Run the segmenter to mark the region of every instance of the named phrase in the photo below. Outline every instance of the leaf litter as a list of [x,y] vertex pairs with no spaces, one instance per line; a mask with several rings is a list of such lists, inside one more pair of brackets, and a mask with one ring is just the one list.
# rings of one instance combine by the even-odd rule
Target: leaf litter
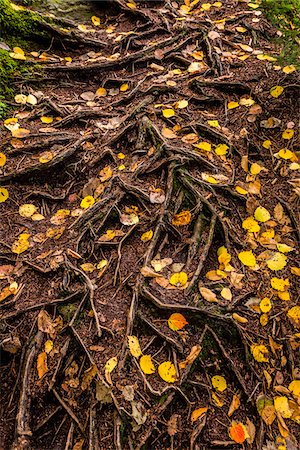
[[[14,403],[14,418],[27,425],[13,433],[12,421],[4,425],[3,440],[6,449],[25,441],[34,448],[45,447],[44,434],[48,448],[101,448],[101,442],[114,449],[111,438],[125,448],[197,448],[201,443],[216,448],[237,443],[254,449],[287,447],[296,438],[299,421],[299,372],[296,366],[296,353],[299,348],[299,249],[299,181],[297,95],[299,84],[297,69],[293,65],[278,66],[278,49],[263,36],[277,32],[264,19],[257,2],[202,2],[187,1],[169,5],[116,2],[113,16],[96,7],[87,22],[66,23],[66,30],[83,43],[80,48],[66,46],[31,53],[16,46],[9,54],[12,59],[42,63],[46,72],[55,77],[54,86],[30,83],[16,91],[14,115],[3,122],[0,158],[1,257],[0,268],[0,299],[1,341],[6,361],[0,381],[5,383],[4,406]],[[61,428],[56,410],[59,406],[65,415]],[[15,392],[18,370],[23,377]],[[71,85],[63,85],[66,74]],[[268,427],[260,428],[261,419]]]

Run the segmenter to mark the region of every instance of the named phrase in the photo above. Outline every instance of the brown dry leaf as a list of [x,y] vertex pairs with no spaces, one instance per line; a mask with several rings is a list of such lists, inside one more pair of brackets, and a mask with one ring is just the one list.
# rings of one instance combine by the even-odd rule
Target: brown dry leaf
[[239,408],[240,404],[240,400],[238,396],[234,394],[230,405],[229,408],[228,413],[228,417],[231,417],[235,411]]
[[200,293],[205,300],[209,302],[218,302],[218,301],[217,297],[215,293],[209,289],[201,286],[199,286],[199,289]]
[[167,431],[169,435],[170,436],[174,436],[178,431],[178,427],[177,423],[178,419],[180,416],[177,414],[173,414],[170,418],[167,423]]
[[197,345],[193,346],[189,354],[185,360],[179,363],[179,365],[180,369],[184,369],[189,365],[193,364],[193,363],[196,359],[201,351],[201,347],[198,343]]
[[18,283],[14,282],[13,281],[10,285],[2,289],[2,290],[0,293],[0,302],[1,302],[11,295],[15,295],[17,293],[18,289]]
[[39,354],[37,360],[37,367],[38,375],[39,379],[43,378],[43,377],[48,371],[49,370],[47,364],[47,353],[44,351]]
[[83,376],[81,384],[81,388],[83,391],[87,389],[91,383],[93,379],[96,375],[98,371],[97,372],[97,367],[95,364],[85,371]]
[[156,272],[152,269],[149,267],[145,266],[141,268],[140,271],[144,277],[148,277],[153,278],[157,277],[161,277],[164,276]]
[[172,258],[168,258],[160,259],[158,255],[157,257],[152,260],[151,262],[151,266],[154,268],[155,272],[159,272],[169,265],[171,265],[173,262]]

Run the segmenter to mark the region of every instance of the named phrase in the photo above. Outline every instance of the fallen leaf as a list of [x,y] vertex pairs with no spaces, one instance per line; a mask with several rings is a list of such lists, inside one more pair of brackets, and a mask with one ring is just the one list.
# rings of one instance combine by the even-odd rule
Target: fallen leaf
[[174,365],[171,361],[166,361],[162,363],[161,363],[158,368],[158,373],[161,378],[165,381],[169,383],[174,383],[177,379],[176,369]]
[[145,374],[151,374],[155,373],[156,370],[154,365],[152,361],[151,355],[142,355],[139,361],[140,366],[142,370]]
[[208,407],[200,407],[202,408],[195,409],[191,414],[191,422],[193,423],[197,421],[200,417],[208,411]]
[[268,355],[269,353],[267,348],[265,345],[261,344],[260,345],[252,344],[251,347],[251,352],[254,358],[257,362],[268,362],[269,358]]
[[184,226],[190,223],[191,219],[191,215],[190,211],[186,210],[174,215],[172,219],[172,224],[176,226]]
[[136,336],[129,335],[128,337],[127,335],[129,349],[132,355],[133,356],[137,358],[141,356],[142,354],[142,353],[138,339]]
[[43,377],[48,371],[49,370],[47,364],[47,353],[44,351],[39,354],[37,360],[37,367],[38,375],[39,379],[42,379]]
[[238,423],[233,421],[229,429],[229,435],[231,439],[240,444],[242,444],[246,439],[250,437],[246,428],[245,425],[240,422]]
[[212,381],[212,385],[218,392],[222,392],[226,390],[227,388],[227,384],[226,380],[223,376],[217,375],[215,376],[213,376],[211,380]]
[[188,280],[188,277],[186,273],[184,272],[177,272],[179,273],[175,273],[170,277],[169,282],[172,285],[177,287],[181,287],[185,286]]
[[171,330],[176,331],[181,329],[185,327],[184,326],[188,324],[188,323],[183,315],[179,313],[174,313],[169,317],[168,321],[168,325]]
[[238,396],[234,394],[230,405],[229,408],[228,413],[228,417],[231,417],[235,411],[239,408],[240,404],[240,400]]

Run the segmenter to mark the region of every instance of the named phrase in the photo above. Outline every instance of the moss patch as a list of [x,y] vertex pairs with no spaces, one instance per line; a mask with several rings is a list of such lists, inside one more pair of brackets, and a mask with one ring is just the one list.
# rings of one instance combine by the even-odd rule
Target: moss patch
[[50,36],[47,32],[43,30],[41,24],[43,20],[39,14],[29,10],[24,9],[9,2],[9,0],[0,0],[0,27],[2,36],[7,44],[14,46],[15,45],[21,46],[21,40],[24,48],[26,49],[26,44],[28,40],[38,40],[42,41],[49,40]]
[[300,24],[300,0],[262,0],[261,6],[266,16],[283,34],[283,36],[277,40],[282,46],[282,51],[280,56],[279,63],[284,65],[293,64],[300,69],[300,40],[299,36]]

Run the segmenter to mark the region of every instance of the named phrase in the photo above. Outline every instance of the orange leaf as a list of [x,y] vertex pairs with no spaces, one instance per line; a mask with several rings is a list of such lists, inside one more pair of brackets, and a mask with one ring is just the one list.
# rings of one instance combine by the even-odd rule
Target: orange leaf
[[249,436],[246,427],[241,423],[232,422],[232,424],[229,429],[229,435],[231,438],[231,439],[240,444],[242,444]]
[[188,323],[183,315],[179,313],[174,313],[169,317],[168,321],[168,325],[171,330],[176,331],[182,329],[185,325],[189,324]]

